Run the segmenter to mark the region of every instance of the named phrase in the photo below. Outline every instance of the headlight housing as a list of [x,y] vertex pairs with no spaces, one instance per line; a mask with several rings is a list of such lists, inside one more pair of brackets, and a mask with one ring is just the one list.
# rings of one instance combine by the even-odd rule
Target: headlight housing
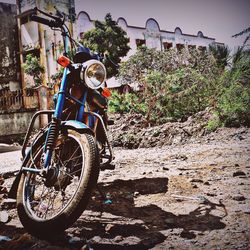
[[106,69],[104,65],[99,61],[93,59],[83,63],[83,66],[81,72],[81,78],[89,88],[93,89],[97,89],[103,86],[106,79]]

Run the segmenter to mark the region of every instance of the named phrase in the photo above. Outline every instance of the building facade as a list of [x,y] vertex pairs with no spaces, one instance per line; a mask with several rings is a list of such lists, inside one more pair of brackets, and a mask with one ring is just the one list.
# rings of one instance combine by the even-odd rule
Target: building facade
[[[179,50],[186,48],[195,48],[204,51],[208,50],[210,44],[222,44],[215,41],[215,38],[204,36],[202,31],[200,31],[195,35],[187,34],[183,33],[179,27],[176,27],[174,31],[169,31],[160,29],[158,22],[153,18],[149,18],[146,22],[144,27],[139,27],[128,25],[127,21],[121,17],[117,21],[118,25],[124,30],[125,30],[130,40],[129,45],[131,49],[128,54],[123,60],[127,60],[130,56],[134,54],[139,46],[145,45],[149,48],[155,48],[159,50],[166,50],[172,48]],[[79,14],[77,15],[77,19],[75,29],[75,33],[76,38],[80,39],[84,38],[84,33],[93,28],[94,28],[94,22],[86,12],[78,10]],[[117,87],[121,84],[114,79],[113,79],[108,80],[108,85],[112,87]]]
[[[17,0],[17,21],[19,33],[19,43],[20,61],[22,65],[25,61],[27,54],[31,54],[38,57],[42,65],[44,65],[46,70],[43,79],[43,84],[49,86],[53,81],[53,76],[58,72],[58,65],[56,61],[58,57],[62,52],[62,40],[60,32],[53,31],[48,27],[30,20],[30,16],[35,6],[47,12],[55,13],[55,6],[66,14],[67,18],[67,23],[74,38],[79,39],[84,38],[84,33],[94,28],[94,22],[87,13],[79,9],[75,9],[74,0]],[[131,55],[135,53],[137,48],[142,45],[145,45],[150,48],[155,48],[161,50],[166,50],[172,48],[179,50],[185,47],[188,48],[195,48],[203,50],[207,50],[210,44],[215,44],[216,42],[214,38],[206,37],[200,30],[196,35],[186,34],[178,27],[173,31],[162,30],[156,20],[152,18],[147,19],[144,27],[137,27],[129,25],[125,19],[121,17],[117,21],[118,25],[126,31],[130,41],[129,45],[131,49],[128,54],[123,60],[128,59]],[[34,87],[34,83],[30,77],[25,74],[21,67],[22,87]],[[107,82],[110,87],[116,87],[120,84],[113,79],[112,79]]]
[[[118,25],[125,31],[130,39],[130,44],[131,49],[127,57],[128,57],[135,53],[138,46],[145,45],[150,48],[154,48],[162,50],[173,48],[180,49],[184,47],[196,48],[200,49],[207,50],[210,44],[222,44],[216,42],[214,38],[204,36],[202,31],[199,31],[196,35],[186,34],[178,27],[172,32],[171,31],[161,30],[159,24],[155,19],[151,18],[148,19],[145,24],[145,27],[139,27],[128,25],[126,20],[120,16],[117,21]],[[90,19],[88,13],[81,11],[77,17],[77,38],[84,38],[84,33],[94,27],[93,20]]]
[[18,39],[17,32],[16,9],[16,5],[4,3],[0,3],[0,66],[1,64],[0,71],[0,92],[11,89],[12,90],[16,90],[20,88],[20,66],[18,56]]

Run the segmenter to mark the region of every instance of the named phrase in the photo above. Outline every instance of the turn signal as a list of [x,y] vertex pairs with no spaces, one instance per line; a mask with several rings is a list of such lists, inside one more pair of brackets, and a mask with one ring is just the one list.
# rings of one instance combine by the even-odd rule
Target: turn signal
[[107,98],[111,96],[111,92],[108,88],[104,87],[102,93],[103,96]]
[[57,61],[59,65],[60,64],[62,67],[68,67],[71,63],[70,59],[65,56],[60,56]]

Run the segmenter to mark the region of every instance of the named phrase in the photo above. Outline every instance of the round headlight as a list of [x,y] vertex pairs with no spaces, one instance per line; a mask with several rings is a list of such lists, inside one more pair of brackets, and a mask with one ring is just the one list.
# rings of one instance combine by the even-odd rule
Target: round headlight
[[104,83],[106,79],[106,69],[104,65],[100,62],[96,60],[93,59],[83,63],[83,65],[81,73],[81,78],[89,88],[93,89],[97,89],[101,87]]

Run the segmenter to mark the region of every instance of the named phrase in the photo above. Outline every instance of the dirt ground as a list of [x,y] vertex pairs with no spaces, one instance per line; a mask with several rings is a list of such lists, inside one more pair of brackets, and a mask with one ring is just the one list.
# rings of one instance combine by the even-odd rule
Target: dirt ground
[[[15,208],[5,203],[4,194],[1,195],[1,210],[7,212],[10,217],[9,222],[0,224],[0,249],[163,249],[250,249],[250,129],[244,128],[221,129],[216,132],[195,139],[182,144],[133,149],[115,148],[115,158],[116,169],[112,171],[103,171],[100,175],[98,187],[106,197],[102,197],[99,191],[95,190],[88,208],[77,221],[74,225],[61,235],[56,235],[53,240],[40,240],[28,234],[19,222]],[[9,188],[13,179],[13,174],[5,174],[3,187]],[[0,166],[3,161],[3,155],[0,154]],[[11,165],[8,171],[12,170]],[[2,237],[7,235],[7,239]]]

